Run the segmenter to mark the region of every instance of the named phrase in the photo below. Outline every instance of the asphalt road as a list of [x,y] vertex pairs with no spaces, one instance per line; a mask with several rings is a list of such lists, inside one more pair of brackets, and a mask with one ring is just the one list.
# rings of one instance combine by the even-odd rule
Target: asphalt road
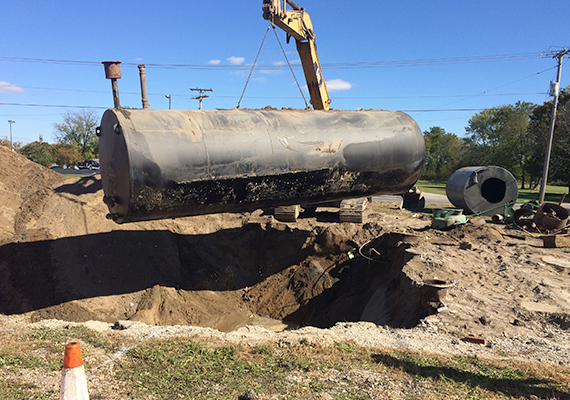
[[93,173],[99,174],[99,170],[77,169],[79,170],[71,169],[65,169],[53,168],[52,170],[65,175],[86,175],[95,174]]
[[[427,193],[423,192],[422,195],[426,199],[425,203],[428,204],[447,206],[452,206],[451,202],[448,200],[447,196],[443,195]],[[400,203],[402,200],[402,196],[392,195],[390,196],[379,196],[371,198],[373,201],[384,202],[393,202]],[[565,202],[560,205],[562,206],[570,211],[570,203]]]
[[[427,193],[423,192],[422,195],[426,200],[426,204],[443,205],[451,205],[447,197],[448,196],[443,195]],[[402,201],[402,197],[397,195],[388,195],[384,196],[379,196],[371,198],[373,201],[384,202],[394,202],[399,203]]]

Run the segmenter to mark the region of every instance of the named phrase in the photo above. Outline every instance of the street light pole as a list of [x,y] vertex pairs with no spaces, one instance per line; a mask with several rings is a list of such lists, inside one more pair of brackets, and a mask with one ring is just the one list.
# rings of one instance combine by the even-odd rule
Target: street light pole
[[10,146],[12,151],[14,151],[13,143],[12,138],[12,124],[16,122],[12,120],[8,120],[8,121],[10,125]]
[[169,111],[171,108],[171,95],[165,95],[166,98],[168,98],[169,104]]

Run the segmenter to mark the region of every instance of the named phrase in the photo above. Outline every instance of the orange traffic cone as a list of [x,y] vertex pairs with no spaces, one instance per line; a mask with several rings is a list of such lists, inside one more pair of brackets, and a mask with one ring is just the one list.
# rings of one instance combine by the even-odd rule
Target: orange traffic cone
[[82,359],[80,347],[79,343],[74,342],[67,344],[65,351],[59,400],[88,400],[89,398],[87,387],[86,377]]

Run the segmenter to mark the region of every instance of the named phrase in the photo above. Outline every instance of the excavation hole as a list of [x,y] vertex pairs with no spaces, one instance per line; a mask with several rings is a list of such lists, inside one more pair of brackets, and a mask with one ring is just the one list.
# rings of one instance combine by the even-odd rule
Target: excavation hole
[[[249,223],[242,227],[217,231],[211,234],[183,235],[165,231],[119,231],[39,242],[10,244],[0,247],[0,257],[4,257],[12,291],[9,295],[13,301],[1,303],[0,312],[8,315],[33,311],[33,321],[52,318],[78,322],[96,320],[112,323],[118,320],[132,320],[154,325],[196,325],[230,331],[253,322],[251,316],[268,319],[284,327],[313,326],[325,328],[340,322],[368,321],[394,327],[413,327],[430,312],[421,302],[422,286],[405,275],[401,270],[415,255],[408,251],[414,244],[400,234],[385,233],[372,241],[363,251],[368,257],[361,257],[356,250],[364,240],[354,234],[370,237],[371,231],[365,229],[353,230],[350,224],[331,224],[327,226],[292,228],[282,223]],[[32,256],[50,253],[52,258]]]

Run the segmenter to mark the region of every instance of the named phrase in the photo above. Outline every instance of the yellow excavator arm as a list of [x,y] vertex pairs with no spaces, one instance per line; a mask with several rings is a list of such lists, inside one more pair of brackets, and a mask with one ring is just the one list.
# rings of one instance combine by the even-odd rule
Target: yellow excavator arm
[[[296,40],[297,50],[301,60],[312,104],[315,110],[329,110],[331,101],[326,88],[316,50],[315,36],[312,23],[308,13],[291,0],[263,0],[263,18],[271,22],[286,32],[288,37],[292,37]],[[286,4],[292,6],[291,10],[286,10]]]

